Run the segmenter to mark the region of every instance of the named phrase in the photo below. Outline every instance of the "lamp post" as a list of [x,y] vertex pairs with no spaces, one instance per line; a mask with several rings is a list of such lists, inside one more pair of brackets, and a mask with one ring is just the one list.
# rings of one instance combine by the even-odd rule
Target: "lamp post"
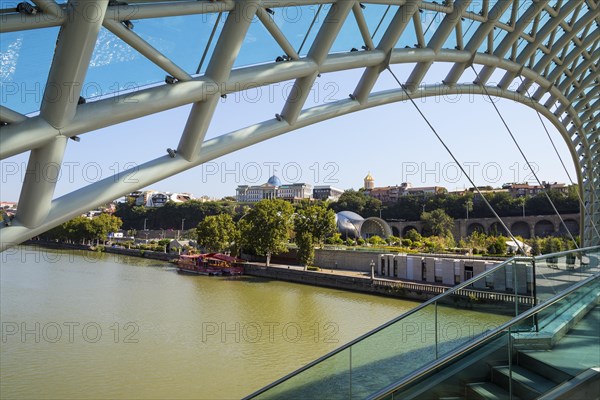
[[374,280],[374,271],[375,265],[374,260],[371,260],[370,264],[371,272],[371,280]]
[[178,233],[178,240],[180,237],[182,233],[183,235],[184,226],[185,218],[182,218],[181,226],[181,230],[179,235]]

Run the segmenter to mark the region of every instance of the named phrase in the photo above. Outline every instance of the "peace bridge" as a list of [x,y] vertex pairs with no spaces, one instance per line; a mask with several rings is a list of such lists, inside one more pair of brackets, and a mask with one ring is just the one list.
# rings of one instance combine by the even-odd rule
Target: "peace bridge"
[[[31,2],[1,2],[2,92],[0,139],[1,160],[30,151],[28,171],[40,165],[62,165],[67,146],[86,146],[84,134],[102,134],[99,129],[186,105],[193,105],[177,145],[162,154],[148,154],[148,162],[55,198],[56,179],[36,179],[35,173],[25,174],[15,221],[0,229],[2,249],[18,244],[99,205],[219,157],[297,129],[378,106],[402,102],[398,107],[413,107],[457,165],[461,165],[448,145],[414,100],[433,96],[468,94],[509,99],[529,108],[540,119],[540,129],[547,130],[546,121],[557,129],[571,156],[566,162],[574,166],[580,206],[578,250],[522,260],[510,259],[474,279],[486,279],[497,273],[517,279],[524,275],[535,278],[533,309],[513,304],[511,321],[480,336],[444,340],[437,334],[447,304],[473,282],[466,282],[252,395],[259,398],[438,398],[446,397],[487,398],[556,398],[597,393],[598,363],[579,363],[598,350],[598,329],[589,329],[597,321],[599,289],[598,261],[600,213],[600,82],[598,66],[600,55],[600,5],[597,0],[446,0],[441,2],[414,0],[216,0],[128,0],[59,1],[35,0]],[[294,84],[282,108],[273,108],[273,117],[205,141],[206,134],[219,100],[228,94],[291,80]],[[307,96],[321,75],[356,69],[360,75],[349,98],[306,107]],[[432,335],[425,345],[398,340],[397,331],[411,321],[430,321]],[[164,45],[143,34],[178,25],[180,35]],[[494,102],[490,102],[516,148],[515,153],[528,159]],[[397,84],[374,90],[382,74],[390,74]],[[545,338],[552,347],[542,355],[535,348]],[[511,235],[519,220],[508,226],[498,217],[499,225]],[[43,96],[27,96],[28,89],[42,86]],[[398,76],[395,72],[400,64],[410,67],[409,73]],[[116,76],[134,86],[113,85]],[[567,233],[571,232],[561,215],[556,213]],[[297,15],[291,24],[281,16]]]

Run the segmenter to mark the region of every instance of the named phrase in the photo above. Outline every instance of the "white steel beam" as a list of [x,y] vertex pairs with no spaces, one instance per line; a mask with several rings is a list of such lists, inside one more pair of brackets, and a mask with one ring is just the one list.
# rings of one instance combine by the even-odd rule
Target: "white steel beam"
[[[377,50],[381,51],[387,55],[391,53],[403,32],[410,23],[413,15],[416,15],[418,8],[418,0],[409,1],[398,9],[382,38],[377,46]],[[361,104],[366,101],[381,73],[389,65],[389,60],[384,60],[381,64],[367,68],[363,74],[357,86],[354,91],[353,95]]]
[[[497,44],[493,54],[498,57],[505,58],[506,54],[519,39],[521,34],[530,23],[544,8],[547,4],[549,0],[541,0],[537,2],[532,2],[528,9],[524,13],[515,24],[516,10],[513,6],[513,17],[512,21],[515,27],[513,31],[508,33],[501,42],[502,43]],[[495,68],[490,66],[483,68],[479,75],[477,83],[485,84],[494,72]]]
[[[339,33],[343,24],[347,18],[355,0],[339,0],[332,5],[306,57],[316,63],[318,70],[326,59],[330,49]],[[281,117],[291,124],[294,124],[300,113],[307,99],[311,89],[320,71],[318,71],[310,75],[300,78],[295,81],[281,113]]]
[[[454,11],[444,17],[443,21],[437,29],[427,45],[427,47],[431,49],[436,53],[440,52],[443,45],[449,36],[453,33],[456,26],[461,20],[462,13],[466,10],[471,3],[471,0],[460,0],[454,3]],[[432,65],[432,62],[426,62],[417,64],[406,81],[406,86],[409,91],[414,91],[420,84]]]
[[229,14],[217,43],[205,75],[213,81],[216,85],[215,91],[207,96],[204,101],[194,103],[177,148],[177,153],[188,161],[197,156],[198,152],[209,126],[220,96],[223,84],[229,79],[231,70],[253,18],[259,6],[259,0],[250,0],[243,2],[237,2]]
[[25,121],[28,119],[26,116],[19,113],[6,107],[2,106],[0,106],[0,122],[9,123],[20,123]]
[[[83,1],[72,0],[67,3],[66,9],[68,17],[58,36],[57,45],[41,105],[40,116],[58,131],[73,119],[90,60],[109,0]],[[19,200],[19,206],[15,219],[25,226],[31,228],[38,226],[43,222],[49,211],[66,146],[67,136],[57,136],[41,147],[32,149]]]

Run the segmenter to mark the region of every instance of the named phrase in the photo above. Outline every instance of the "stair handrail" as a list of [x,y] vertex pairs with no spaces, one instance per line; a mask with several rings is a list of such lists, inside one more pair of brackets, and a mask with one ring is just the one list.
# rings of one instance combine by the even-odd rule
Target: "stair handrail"
[[494,273],[500,269],[513,262],[519,261],[530,262],[534,265],[535,260],[546,258],[554,255],[561,256],[571,253],[581,253],[594,250],[600,250],[600,246],[589,246],[591,247],[582,248],[554,253],[536,257],[532,256],[514,256],[502,262],[496,266],[462,283],[447,289],[447,291],[436,296],[414,308],[383,324],[324,355],[296,370],[243,398],[243,400],[249,400],[261,394],[324,361],[349,348],[367,338],[408,317],[413,314],[466,287]]
[[595,280],[600,278],[600,272],[598,272],[571,286],[549,299],[501,325],[495,329],[484,333],[472,341],[439,358],[420,368],[398,381],[386,387],[367,398],[369,400],[379,399],[389,395],[428,374],[431,370],[440,368],[473,349],[478,346],[497,337],[507,329],[527,319],[549,307],[561,300],[573,292]]

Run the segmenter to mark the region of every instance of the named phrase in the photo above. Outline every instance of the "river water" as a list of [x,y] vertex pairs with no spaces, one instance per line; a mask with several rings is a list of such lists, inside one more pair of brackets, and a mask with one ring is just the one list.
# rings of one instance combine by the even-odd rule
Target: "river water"
[[0,282],[0,317],[2,324],[2,340],[0,344],[0,395],[1,399],[162,398],[226,399],[242,397],[292,371],[415,306],[414,302],[249,277],[228,278],[179,275],[168,263],[93,252],[40,250],[30,247],[21,247],[1,253]]

